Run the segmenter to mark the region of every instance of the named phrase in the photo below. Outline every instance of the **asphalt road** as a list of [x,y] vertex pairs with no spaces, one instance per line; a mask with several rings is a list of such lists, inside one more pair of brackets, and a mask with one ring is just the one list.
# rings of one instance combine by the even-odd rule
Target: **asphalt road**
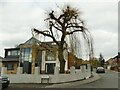
[[[106,69],[106,73],[101,73],[99,74],[101,78],[98,80],[94,82],[86,84],[80,85],[79,85],[71,88],[118,88],[118,72],[115,72],[107,70]],[[120,81],[120,76],[119,79]]]

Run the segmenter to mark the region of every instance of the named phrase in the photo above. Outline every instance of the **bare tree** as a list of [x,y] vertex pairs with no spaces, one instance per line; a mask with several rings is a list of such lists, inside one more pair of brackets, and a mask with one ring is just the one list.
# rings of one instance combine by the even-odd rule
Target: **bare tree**
[[[76,9],[69,6],[64,7],[66,8],[61,9],[61,12],[59,12],[59,15],[56,15],[55,11],[51,11],[49,14],[49,17],[46,19],[44,19],[48,22],[49,26],[49,30],[40,31],[40,30],[34,28],[34,32],[39,33],[37,34],[41,34],[48,37],[52,38],[52,39],[58,46],[58,56],[60,63],[60,73],[64,73],[65,67],[65,61],[63,53],[64,51],[64,45],[66,41],[67,36],[69,36],[70,43],[69,41],[70,44],[71,42],[72,51],[74,52],[79,48],[79,44],[76,43],[80,43],[80,39],[78,38],[80,34],[78,33],[82,33],[82,35],[85,40],[87,44],[87,47],[89,51],[88,51],[90,56],[92,56],[93,52],[91,35],[90,34],[87,29],[88,28],[85,28],[84,22],[79,18],[79,14],[80,14],[79,10]],[[58,36],[58,32],[60,37],[59,39],[61,40],[58,42],[58,38],[55,36]]]

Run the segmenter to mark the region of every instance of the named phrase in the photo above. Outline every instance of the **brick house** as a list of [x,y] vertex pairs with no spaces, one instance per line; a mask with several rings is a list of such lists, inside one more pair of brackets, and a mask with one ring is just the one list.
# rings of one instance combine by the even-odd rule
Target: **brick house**
[[108,64],[109,68],[109,69],[113,70],[118,71],[120,72],[120,52],[118,52],[118,55],[114,56],[114,57],[109,59],[106,63]]
[[119,54],[114,57],[113,58],[113,64],[114,62],[113,66],[112,66],[115,71],[119,71],[120,73],[120,52],[117,53]]
[[75,66],[76,69],[79,69],[80,68],[80,64],[81,66],[83,61],[81,58],[76,57],[73,53],[69,52],[68,53],[68,68],[69,70],[71,66]]
[[5,49],[5,56],[2,60],[2,67],[7,67],[7,73],[10,74],[16,74],[18,65],[19,64],[19,60],[20,48],[18,47],[14,48]]

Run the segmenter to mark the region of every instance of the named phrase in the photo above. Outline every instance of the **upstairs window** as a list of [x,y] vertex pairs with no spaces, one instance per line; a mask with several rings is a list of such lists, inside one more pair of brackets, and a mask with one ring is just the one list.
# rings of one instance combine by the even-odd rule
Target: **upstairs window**
[[9,51],[8,52],[8,56],[16,56],[20,55],[20,51],[18,50],[11,50]]
[[8,56],[12,55],[11,54],[11,51],[8,51]]

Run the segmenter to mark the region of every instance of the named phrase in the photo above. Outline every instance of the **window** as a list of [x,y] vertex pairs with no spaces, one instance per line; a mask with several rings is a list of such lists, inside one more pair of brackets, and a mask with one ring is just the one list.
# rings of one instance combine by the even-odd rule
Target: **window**
[[8,51],[8,56],[12,55],[11,54],[11,51]]
[[22,49],[21,58],[21,62],[26,61],[32,62],[32,52],[31,48],[24,48]]
[[49,61],[53,61],[57,58],[55,58],[56,56],[54,52],[46,51],[46,60]]
[[11,55],[14,56],[18,55],[17,50],[13,50],[12,52],[11,50]]
[[13,70],[14,69],[14,65],[12,64],[6,64],[7,70]]
[[15,56],[20,55],[19,51],[20,52],[19,50],[11,50],[9,51],[8,52],[8,56]]

